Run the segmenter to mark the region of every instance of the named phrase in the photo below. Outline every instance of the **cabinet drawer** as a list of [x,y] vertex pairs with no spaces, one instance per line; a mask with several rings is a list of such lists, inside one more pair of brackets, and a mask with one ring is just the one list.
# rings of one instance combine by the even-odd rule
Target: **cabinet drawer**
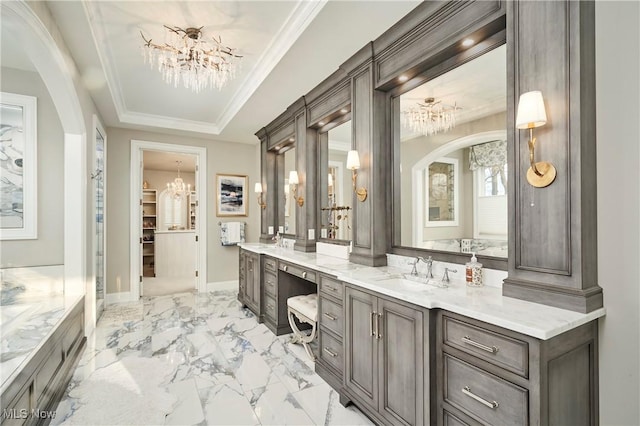
[[341,301],[343,300],[343,292],[344,286],[342,282],[325,276],[320,276],[320,282],[319,286],[321,292],[336,298]]
[[320,325],[321,325],[329,329],[342,338],[344,324],[343,309],[342,305],[335,303],[327,298],[321,296],[319,299],[320,304],[318,313]]
[[275,299],[268,295],[265,298],[264,305],[265,315],[270,322],[275,323],[276,323],[277,314],[276,305]]
[[289,263],[279,262],[279,269],[290,274],[312,282],[316,284],[316,272],[294,265],[288,264]]
[[443,410],[443,426],[469,426],[469,424],[460,419],[446,410]]
[[328,332],[321,328],[319,334],[319,358],[342,374],[343,370],[343,357],[344,351],[342,341],[334,337]]
[[474,418],[487,424],[498,425],[528,425],[528,391],[500,378],[449,355],[444,353],[444,400]]
[[528,343],[481,328],[443,315],[443,328],[444,343],[457,348],[505,369],[511,371],[524,377],[528,377]]
[[59,369],[62,366],[64,358],[62,346],[60,342],[57,342],[44,362],[37,372],[34,384],[34,399],[36,402],[40,402],[42,397],[47,390],[47,398],[51,397],[52,390],[48,388]]
[[276,291],[277,279],[275,275],[271,273],[265,271],[264,276],[264,286],[265,294],[266,294],[274,298],[276,297]]
[[277,267],[277,260],[269,257],[265,257],[264,260],[264,270],[267,271],[272,271],[270,272],[276,273],[278,268]]

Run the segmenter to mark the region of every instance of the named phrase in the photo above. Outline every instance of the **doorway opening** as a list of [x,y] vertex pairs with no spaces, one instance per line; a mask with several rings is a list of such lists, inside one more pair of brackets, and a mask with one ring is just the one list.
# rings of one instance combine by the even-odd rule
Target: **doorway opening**
[[202,291],[206,288],[206,185],[206,148],[138,141],[132,141],[132,165],[131,254],[131,299],[136,300],[141,296],[158,296],[195,290]]

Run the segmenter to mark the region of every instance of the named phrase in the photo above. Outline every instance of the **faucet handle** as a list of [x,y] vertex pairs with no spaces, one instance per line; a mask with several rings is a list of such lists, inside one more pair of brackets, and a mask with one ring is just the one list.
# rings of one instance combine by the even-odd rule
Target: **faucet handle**
[[446,267],[444,269],[444,274],[442,280],[442,281],[447,283],[450,282],[449,273],[449,272],[456,273],[457,273],[457,270]]

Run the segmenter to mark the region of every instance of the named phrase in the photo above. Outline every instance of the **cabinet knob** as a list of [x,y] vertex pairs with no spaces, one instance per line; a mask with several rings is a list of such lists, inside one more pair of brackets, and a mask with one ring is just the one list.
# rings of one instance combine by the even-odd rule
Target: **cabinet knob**
[[307,276],[307,272],[305,271],[303,272],[302,273],[302,278],[305,278],[305,280]]
[[286,266],[285,264],[282,269],[283,269],[283,271],[287,272],[288,268],[287,264]]

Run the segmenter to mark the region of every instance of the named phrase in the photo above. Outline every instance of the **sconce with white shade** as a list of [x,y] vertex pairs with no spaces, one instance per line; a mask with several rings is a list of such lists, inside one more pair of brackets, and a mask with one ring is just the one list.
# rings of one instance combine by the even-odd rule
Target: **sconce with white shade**
[[356,170],[360,168],[360,163],[359,156],[357,150],[349,150],[347,157],[347,162],[346,167],[352,171],[353,189],[356,194],[359,201],[364,202],[367,197],[367,190],[363,187],[357,188],[357,174]]
[[533,137],[533,129],[545,125],[547,121],[546,111],[541,91],[532,91],[521,94],[519,100],[516,118],[516,128],[521,129],[529,129],[529,138],[528,145],[529,147],[530,167],[527,172],[527,180],[532,186],[540,188],[550,185],[554,180],[556,176],[556,169],[550,162],[535,162],[535,148],[536,138]]
[[293,170],[289,172],[289,185],[291,189],[291,192],[298,205],[301,207],[304,205],[304,198],[302,197],[297,197],[297,188],[299,183],[299,179],[297,171]]
[[262,185],[260,182],[256,182],[254,188],[254,192],[259,195],[258,196],[258,203],[261,208],[264,209],[266,208],[266,203],[263,202],[262,196],[263,190]]

